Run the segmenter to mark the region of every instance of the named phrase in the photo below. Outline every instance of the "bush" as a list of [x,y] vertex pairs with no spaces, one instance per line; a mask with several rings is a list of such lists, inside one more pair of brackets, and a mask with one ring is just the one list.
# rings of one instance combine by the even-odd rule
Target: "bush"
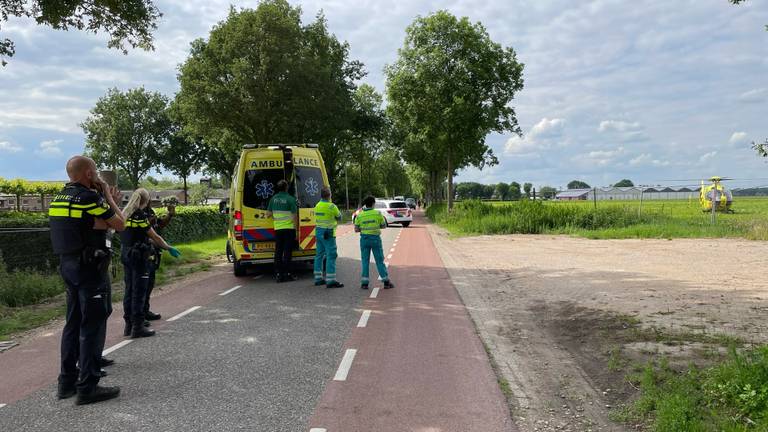
[[45,275],[41,273],[32,271],[9,271],[4,263],[0,259],[0,304],[10,307],[15,307],[35,304],[41,301],[64,292],[65,288],[62,279],[57,275]]
[[[226,234],[227,224],[227,215],[219,213],[217,206],[185,206],[176,208],[176,215],[167,227],[163,229],[161,234],[165,240],[172,244],[193,242],[202,240],[206,240]],[[163,209],[157,209],[158,216],[164,215],[167,212]]]

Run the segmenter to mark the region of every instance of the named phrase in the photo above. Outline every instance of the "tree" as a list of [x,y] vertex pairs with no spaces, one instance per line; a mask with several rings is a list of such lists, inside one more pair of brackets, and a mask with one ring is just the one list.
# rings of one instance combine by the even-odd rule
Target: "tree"
[[364,188],[370,189],[372,179],[369,173],[374,164],[375,159],[385,146],[383,142],[387,131],[387,117],[382,107],[383,98],[373,87],[367,84],[362,84],[353,94],[354,112],[350,129],[351,141],[350,152],[354,153],[353,159],[357,160],[359,167],[358,174],[359,178],[358,203],[362,202]]
[[533,187],[531,183],[526,182],[525,184],[524,182],[523,188],[526,198],[531,198],[531,192]]
[[[207,147],[200,138],[195,139],[184,133],[179,123],[173,123],[170,127],[168,138],[165,144],[159,151],[159,159],[162,165],[171,172],[182,179],[184,194],[184,204],[188,204],[188,187],[187,180],[192,173],[200,170],[205,162],[208,151]],[[170,109],[169,116],[173,117],[173,109]]]
[[627,179],[623,179],[612,186],[617,187],[632,187],[635,185],[634,184],[631,180]]
[[556,197],[557,191],[554,187],[547,186],[543,186],[540,190],[540,194],[542,198],[547,199],[552,199]]
[[509,199],[515,201],[520,200],[522,196],[521,189],[521,185],[518,183],[514,181],[510,183],[509,192]]
[[495,186],[495,193],[496,197],[500,200],[505,200],[508,198],[510,187],[511,186],[505,183],[501,182]]
[[46,210],[45,203],[45,197],[50,196],[56,194],[61,191],[65,184],[54,182],[35,182],[31,184],[30,183],[29,188],[30,192],[34,192],[40,196],[41,208],[42,212]]
[[22,197],[35,193],[33,186],[30,182],[20,178],[15,178],[17,179],[3,180],[0,184],[0,192],[16,196],[16,210],[21,212],[21,205]]
[[[5,22],[10,17],[25,17],[34,19],[37,23],[61,30],[76,29],[96,33],[100,31],[106,32],[110,38],[107,44],[109,48],[116,48],[126,53],[126,45],[134,48],[138,47],[147,50],[154,49],[153,44],[152,31],[157,28],[157,21],[162,15],[151,0],[58,0],[1,0],[0,5],[0,22]],[[5,57],[12,57],[15,53],[14,42],[4,38],[0,43],[0,64],[6,65]]]
[[[417,164],[436,178],[441,166],[448,179],[447,189],[448,209],[453,208],[453,176],[457,170],[470,166],[482,168],[499,162],[485,142],[485,137],[492,132],[507,132],[520,133],[514,109],[509,105],[515,93],[523,88],[522,71],[524,66],[517,61],[515,51],[492,41],[485,28],[479,23],[472,24],[467,17],[458,19],[446,11],[439,11],[429,16],[417,18],[406,30],[406,37],[398,59],[394,64],[385,68],[387,79],[388,109],[398,129],[404,132],[406,145],[420,150],[405,152],[407,162]],[[427,159],[419,156],[430,155]]]
[[313,22],[303,25],[301,21],[301,9],[290,5],[286,0],[263,0],[256,9],[231,9],[227,18],[212,29],[208,40],[198,39],[192,42],[190,56],[180,67],[179,76],[180,90],[176,99],[180,116],[186,132],[191,136],[200,137],[210,147],[207,166],[209,171],[229,177],[245,143],[299,143],[314,142],[320,143],[332,185],[343,165],[341,160],[346,153],[346,140],[340,137],[340,131],[349,131],[353,110],[352,92],[355,88],[354,82],[364,75],[361,63],[349,60],[349,46],[328,32],[325,18],[320,13]]
[[166,112],[168,101],[166,97],[156,92],[148,92],[142,86],[124,93],[116,89],[110,89],[106,95],[98,100],[89,117],[81,125],[86,135],[86,152],[100,165],[114,169],[119,168],[124,171],[134,189],[138,187],[140,179],[151,169],[160,164],[159,151],[167,142],[171,124]]
[[206,205],[209,199],[213,197],[213,191],[208,183],[200,183],[191,187],[191,193],[189,199],[193,205]]
[[590,185],[582,181],[577,180],[573,180],[567,184],[567,188],[570,189],[589,189]]
[[381,176],[381,181],[384,188],[385,196],[392,197],[396,195],[403,195],[409,193],[407,175],[402,162],[398,155],[392,150],[388,150],[382,154],[376,162],[375,166],[376,170]]

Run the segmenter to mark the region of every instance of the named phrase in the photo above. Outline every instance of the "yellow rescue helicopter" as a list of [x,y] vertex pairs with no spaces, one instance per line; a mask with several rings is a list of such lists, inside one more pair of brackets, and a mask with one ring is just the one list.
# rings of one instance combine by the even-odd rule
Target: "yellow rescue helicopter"
[[705,186],[705,181],[701,179],[700,198],[700,204],[703,212],[713,212],[734,213],[731,208],[733,201],[733,195],[730,190],[725,187],[721,182],[731,180],[730,178],[723,178],[718,176],[714,176],[708,179],[711,184]]

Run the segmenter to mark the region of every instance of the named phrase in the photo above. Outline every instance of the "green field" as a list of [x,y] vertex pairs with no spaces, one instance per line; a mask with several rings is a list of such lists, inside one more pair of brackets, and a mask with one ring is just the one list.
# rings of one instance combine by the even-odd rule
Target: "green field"
[[644,201],[641,208],[640,201],[598,201],[596,209],[593,201],[499,202],[480,203],[476,201],[458,203],[452,215],[446,215],[444,207],[433,206],[427,213],[430,217],[456,235],[495,234],[571,234],[595,239],[626,238],[715,238],[727,237],[757,240],[768,240],[768,197],[736,197],[730,214],[718,213],[715,225],[711,224],[711,215],[701,210],[698,199],[686,200],[666,200]]

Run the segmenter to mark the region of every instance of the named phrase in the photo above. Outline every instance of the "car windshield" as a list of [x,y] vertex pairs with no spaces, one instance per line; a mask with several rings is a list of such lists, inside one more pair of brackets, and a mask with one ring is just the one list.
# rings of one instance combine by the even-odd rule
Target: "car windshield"
[[249,170],[245,172],[243,184],[243,205],[252,208],[266,210],[270,198],[274,195],[276,187],[276,183],[284,178],[284,171],[281,169],[265,169],[263,170]]
[[325,185],[323,180],[322,171],[315,167],[295,166],[296,180],[296,185],[298,204],[300,208],[314,208],[321,198],[320,191]]
[[393,202],[389,203],[389,208],[396,209],[403,208],[407,208],[407,204],[406,203],[401,201],[396,201],[398,202]]

